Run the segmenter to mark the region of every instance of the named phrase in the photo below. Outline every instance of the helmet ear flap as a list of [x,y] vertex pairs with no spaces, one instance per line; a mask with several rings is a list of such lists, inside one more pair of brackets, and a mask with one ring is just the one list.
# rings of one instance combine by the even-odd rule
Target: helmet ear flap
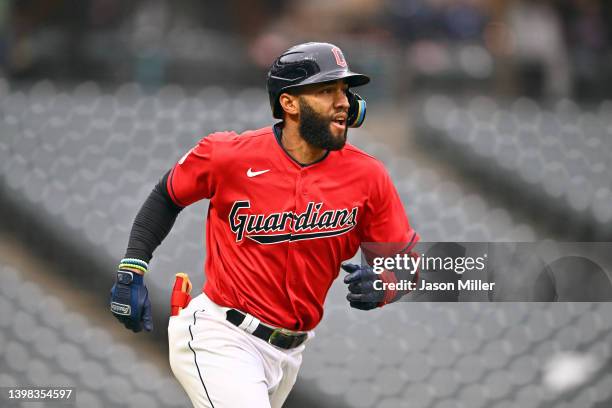
[[347,123],[348,127],[356,128],[360,127],[363,123],[365,119],[366,111],[366,101],[362,97],[355,93],[347,89],[347,96],[349,103],[349,108],[348,112]]

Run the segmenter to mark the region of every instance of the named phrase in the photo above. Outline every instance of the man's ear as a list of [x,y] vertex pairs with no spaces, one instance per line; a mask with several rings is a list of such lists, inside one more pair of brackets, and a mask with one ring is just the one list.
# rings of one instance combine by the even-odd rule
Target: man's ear
[[279,103],[284,112],[290,115],[295,115],[299,113],[299,104],[297,95],[292,95],[288,93],[282,93],[279,97]]

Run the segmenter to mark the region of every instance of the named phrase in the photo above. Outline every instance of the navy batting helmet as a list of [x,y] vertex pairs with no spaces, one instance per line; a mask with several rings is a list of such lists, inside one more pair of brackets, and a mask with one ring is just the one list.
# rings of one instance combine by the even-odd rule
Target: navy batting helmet
[[[371,80],[368,76],[350,71],[348,64],[340,48],[332,44],[326,43],[310,42],[291,47],[275,60],[268,73],[267,82],[267,88],[273,115],[277,119],[283,119],[283,111],[278,99],[280,95],[290,89],[306,85],[333,81],[342,79],[351,87],[366,85]],[[365,118],[366,103],[360,96],[348,90],[347,95],[350,105],[347,123],[349,127],[357,127],[361,125]]]

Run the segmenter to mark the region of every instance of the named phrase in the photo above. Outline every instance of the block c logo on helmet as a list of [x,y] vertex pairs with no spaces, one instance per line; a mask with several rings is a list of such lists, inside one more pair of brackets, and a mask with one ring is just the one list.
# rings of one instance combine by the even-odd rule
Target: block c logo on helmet
[[337,65],[341,67],[346,68],[347,67],[347,63],[342,52],[339,48],[335,46],[331,48],[331,50],[334,55]]

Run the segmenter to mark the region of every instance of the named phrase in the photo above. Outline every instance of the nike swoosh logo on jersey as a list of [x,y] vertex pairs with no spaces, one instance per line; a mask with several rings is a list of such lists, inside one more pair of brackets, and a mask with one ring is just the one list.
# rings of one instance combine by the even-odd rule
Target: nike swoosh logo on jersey
[[252,171],[252,170],[250,167],[247,171],[247,176],[251,178],[265,173],[269,171],[271,170],[269,169],[258,171]]

